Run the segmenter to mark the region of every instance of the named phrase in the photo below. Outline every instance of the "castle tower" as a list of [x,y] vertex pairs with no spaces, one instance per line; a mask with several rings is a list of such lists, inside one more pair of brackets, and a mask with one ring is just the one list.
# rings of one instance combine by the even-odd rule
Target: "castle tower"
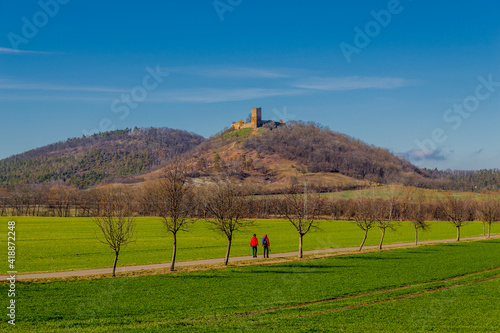
[[251,122],[253,126],[254,127],[256,128],[261,126],[262,122],[262,114],[261,107],[257,107],[259,108],[252,108],[251,111]]

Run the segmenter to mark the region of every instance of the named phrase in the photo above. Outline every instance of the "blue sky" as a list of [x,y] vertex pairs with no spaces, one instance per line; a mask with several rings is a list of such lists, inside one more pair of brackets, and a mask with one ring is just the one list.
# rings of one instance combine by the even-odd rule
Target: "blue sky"
[[163,126],[187,130],[209,137],[242,118],[246,119],[252,107],[262,107],[264,119],[312,121],[407,157],[419,166],[443,169],[479,169],[500,167],[499,131],[500,81],[500,3],[493,1],[427,1],[423,0],[379,1],[266,1],[248,0],[124,1],[62,0],[20,1],[7,0],[0,3],[0,158],[65,139],[112,128]]

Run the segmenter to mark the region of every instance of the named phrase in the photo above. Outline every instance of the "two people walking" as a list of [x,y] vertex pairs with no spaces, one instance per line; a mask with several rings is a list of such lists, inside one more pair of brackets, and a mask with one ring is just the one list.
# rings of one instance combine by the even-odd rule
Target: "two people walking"
[[[263,251],[264,258],[269,258],[269,250],[270,244],[269,239],[266,234],[262,239],[262,244],[264,252]],[[256,236],[256,234],[254,234],[251,240],[250,244],[252,248],[252,253],[254,258],[258,257],[257,256],[258,240]]]

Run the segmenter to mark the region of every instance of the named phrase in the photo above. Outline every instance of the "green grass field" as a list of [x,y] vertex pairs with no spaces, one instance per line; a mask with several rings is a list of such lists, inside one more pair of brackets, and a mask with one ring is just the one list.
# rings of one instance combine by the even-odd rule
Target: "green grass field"
[[[114,257],[111,250],[95,238],[100,235],[89,218],[55,218],[21,217],[10,218],[0,217],[0,226],[4,225],[5,237],[0,237],[0,247],[6,248],[7,223],[10,219],[16,221],[16,267],[18,272],[37,272],[71,270],[90,268],[111,267]],[[156,218],[137,218],[137,241],[127,246],[121,251],[118,266],[167,262],[171,261],[171,237]],[[298,234],[289,222],[281,220],[257,220],[254,226],[236,234],[233,243],[231,256],[251,255],[249,243],[253,232],[261,237],[267,232],[271,243],[271,251],[275,253],[296,251],[298,247]],[[208,229],[205,223],[198,221],[191,228],[190,232],[178,234],[178,261],[214,258],[222,258],[225,254],[227,242],[225,237]],[[304,250],[358,246],[364,234],[352,222],[340,221],[325,221],[321,223],[321,230],[307,234],[304,239]],[[420,233],[419,240],[448,239],[456,237],[455,227],[446,222],[434,222],[428,232]],[[397,232],[388,232],[383,243],[412,242],[415,234],[408,222],[403,222]],[[482,235],[482,223],[474,222],[462,227],[462,237]],[[375,245],[379,243],[380,232],[376,229],[372,229],[369,234],[366,245]],[[500,233],[500,224],[493,224],[492,233]]]
[[[436,245],[276,264],[228,268],[186,273],[87,280],[66,280],[17,282],[17,329],[26,332],[140,332],[179,331],[202,332],[304,332],[340,330],[347,332],[497,332],[500,322],[500,240],[490,240]],[[0,330],[7,330],[5,319],[0,325]]]

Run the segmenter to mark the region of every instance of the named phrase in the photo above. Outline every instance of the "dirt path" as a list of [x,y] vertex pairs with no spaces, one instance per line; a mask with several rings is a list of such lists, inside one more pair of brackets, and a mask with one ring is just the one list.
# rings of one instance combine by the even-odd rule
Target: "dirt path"
[[[102,268],[98,269],[79,270],[43,273],[23,274],[16,275],[16,280],[25,280],[47,278],[72,277],[91,275],[111,274],[113,268]],[[116,273],[156,269],[170,268],[170,263],[163,263],[161,264],[154,264],[131,266],[116,267]],[[176,267],[224,263],[224,258],[217,258],[211,259],[191,261],[181,262],[176,263]],[[304,255],[330,253],[347,252],[356,251],[359,247],[346,247],[344,248],[337,248],[316,250],[304,251]],[[270,258],[292,257],[297,256],[297,252],[288,252],[286,253],[274,253],[270,254]],[[413,242],[408,243],[386,244],[383,248],[393,248],[414,246]],[[420,241],[419,244],[429,244],[455,242],[455,239],[447,239],[445,240],[440,240]],[[231,257],[229,261],[232,262],[248,260],[253,260],[253,256],[241,256],[239,257]],[[462,240],[484,240],[485,236],[462,238]],[[364,249],[375,249],[379,246],[365,246]],[[9,276],[0,276],[0,281],[6,281]],[[490,238],[500,238],[500,235],[495,235]]]

